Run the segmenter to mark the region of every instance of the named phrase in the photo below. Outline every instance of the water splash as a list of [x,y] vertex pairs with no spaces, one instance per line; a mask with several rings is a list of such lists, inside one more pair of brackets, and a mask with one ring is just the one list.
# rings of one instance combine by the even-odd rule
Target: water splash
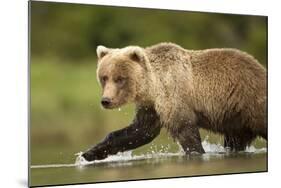
[[152,152],[150,153],[149,153],[138,155],[134,155],[133,156],[132,151],[127,151],[123,152],[120,152],[115,155],[111,155],[106,158],[107,159],[93,161],[91,162],[86,161],[81,155],[82,155],[82,152],[79,152],[75,162],[75,166],[82,167],[87,165],[96,164],[106,163],[121,162],[135,161],[139,160],[150,159],[154,159],[166,157],[178,156],[182,156],[184,154],[180,153],[161,152],[150,151]]
[[[81,155],[78,155],[78,159],[77,159],[75,164],[78,166],[82,166],[92,164],[103,163],[120,162],[129,161],[133,161],[147,159],[157,159],[166,157],[180,156],[184,156],[185,154],[183,150],[182,150],[180,146],[178,152],[169,152],[170,146],[170,145],[165,146],[161,145],[159,150],[156,144],[155,146],[153,143],[150,147],[150,151],[149,151],[145,154],[137,155],[133,155],[132,151],[120,152],[115,155],[108,156],[106,159],[94,161],[95,162],[89,162],[85,160]],[[226,149],[220,144],[214,144],[209,142],[207,137],[202,143],[202,145],[206,153],[203,158],[203,159],[209,156],[220,154],[227,154],[229,151]],[[252,153],[262,153],[267,152],[267,148],[256,148],[253,146],[251,146],[246,148],[247,149],[243,152]]]
[[75,154],[77,156],[74,164],[76,165],[74,166],[82,167],[90,164],[92,163],[88,161],[83,157],[82,156],[83,152],[79,152]]
[[[219,143],[215,144],[211,143],[208,141],[208,137],[206,137],[204,141],[203,140],[202,145],[206,153],[228,153],[230,152],[229,148],[225,148],[220,144]],[[251,145],[252,146],[247,146],[245,150],[246,151],[242,151],[243,154],[243,152],[249,153],[263,153],[267,152],[267,148],[256,148],[255,146]]]
[[252,153],[263,153],[267,152],[267,148],[257,148],[253,146],[247,146],[245,150],[245,152]]
[[206,153],[215,153],[226,152],[224,147],[220,144],[213,144],[207,141],[207,139],[205,139],[202,143],[202,145]]

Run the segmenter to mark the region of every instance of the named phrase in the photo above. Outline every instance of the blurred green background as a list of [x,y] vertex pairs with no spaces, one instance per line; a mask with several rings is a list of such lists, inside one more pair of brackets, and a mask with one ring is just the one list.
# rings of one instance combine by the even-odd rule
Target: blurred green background
[[[87,149],[101,140],[111,131],[127,126],[134,117],[134,105],[128,105],[120,110],[103,110],[100,106],[100,99],[101,91],[96,80],[96,45],[104,45],[110,47],[123,47],[129,45],[147,46],[166,41],[176,43],[187,49],[223,48],[227,47],[241,49],[253,55],[266,67],[267,61],[267,17],[217,14],[179,11],[159,10],[129,8],[43,2],[31,2],[31,25],[30,29],[31,35],[30,39],[31,59],[31,126],[30,131],[31,165],[62,163],[73,163],[75,159],[74,154]],[[134,153],[144,153],[161,150],[161,146],[168,147],[170,151],[177,151],[178,147],[163,129],[161,135],[153,143],[135,150]],[[222,137],[201,130],[203,140],[207,134],[211,143],[222,143]],[[259,138],[254,144],[257,147],[262,147],[266,144]]]

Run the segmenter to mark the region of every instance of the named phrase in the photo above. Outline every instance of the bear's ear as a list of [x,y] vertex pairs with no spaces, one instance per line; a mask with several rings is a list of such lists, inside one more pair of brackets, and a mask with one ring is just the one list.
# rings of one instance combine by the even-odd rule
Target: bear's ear
[[128,54],[130,59],[133,61],[140,63],[144,63],[145,59],[145,55],[143,49],[139,47],[133,47],[133,48],[129,50]]
[[100,59],[106,55],[107,55],[110,50],[111,49],[104,47],[106,46],[99,45],[96,50],[98,59]]

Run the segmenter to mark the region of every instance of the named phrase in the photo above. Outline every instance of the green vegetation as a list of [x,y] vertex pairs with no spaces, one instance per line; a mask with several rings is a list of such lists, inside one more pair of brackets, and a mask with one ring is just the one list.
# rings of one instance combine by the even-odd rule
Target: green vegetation
[[267,18],[258,16],[232,15],[179,11],[161,10],[141,9],[121,7],[96,6],[58,3],[32,2],[31,11],[31,46],[32,56],[55,56],[61,58],[64,63],[67,60],[77,60],[84,58],[92,57],[95,52],[97,45],[104,45],[110,47],[122,47],[133,44],[143,46],[148,46],[160,42],[166,41],[176,43],[188,49],[199,49],[223,47],[237,48],[248,52],[255,56],[261,63],[266,64],[267,36]]

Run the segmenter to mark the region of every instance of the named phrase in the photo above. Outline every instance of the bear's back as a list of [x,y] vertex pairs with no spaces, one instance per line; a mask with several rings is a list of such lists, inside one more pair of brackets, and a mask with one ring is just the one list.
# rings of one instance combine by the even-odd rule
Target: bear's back
[[[209,49],[205,50],[197,51],[192,52],[190,59],[192,66],[192,71],[193,77],[195,82],[204,83],[204,85],[217,86],[219,90],[224,90],[229,86],[239,86],[246,90],[256,92],[262,92],[266,91],[265,87],[266,83],[266,73],[265,69],[254,57],[250,55],[245,52],[240,51],[236,49]],[[213,92],[217,92],[214,89]]]

